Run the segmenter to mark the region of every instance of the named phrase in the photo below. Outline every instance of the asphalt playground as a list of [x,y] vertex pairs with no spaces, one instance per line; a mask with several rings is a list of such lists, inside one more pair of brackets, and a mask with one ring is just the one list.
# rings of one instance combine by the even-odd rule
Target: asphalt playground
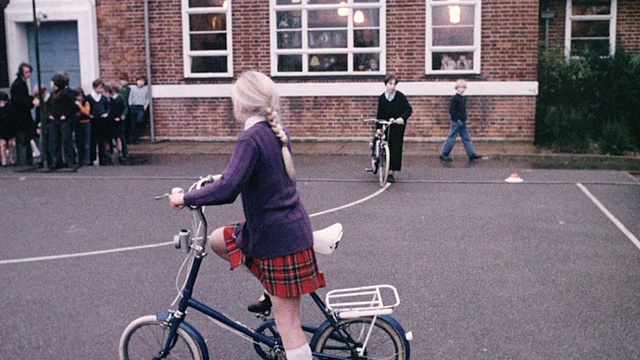
[[[539,168],[526,161],[502,161],[491,156],[470,164],[459,156],[452,164],[442,165],[435,157],[407,156],[394,184],[381,189],[373,175],[364,171],[367,156],[298,154],[295,159],[300,193],[316,229],[340,222],[344,228],[344,238],[334,254],[317,256],[331,289],[390,283],[398,289],[401,303],[393,315],[413,337],[411,344],[412,359],[640,359],[640,180],[632,173],[622,170],[594,170]],[[128,323],[141,316],[166,311],[176,296],[176,276],[185,256],[169,244],[180,229],[191,227],[191,213],[169,209],[167,202],[153,200],[176,186],[187,188],[201,175],[221,173],[229,155],[176,155],[139,156],[130,166],[84,167],[74,171],[43,172],[17,168],[0,168],[0,302],[4,308],[0,330],[0,359],[117,359],[118,339]],[[259,285],[246,271],[229,271],[227,264],[213,255],[205,258],[194,296],[246,325],[256,327],[260,321],[246,312],[245,307],[261,293]],[[212,359],[258,359],[250,343],[193,312],[186,317],[206,338]],[[243,218],[239,199],[231,205],[206,208],[211,228]],[[320,322],[320,315],[308,298],[303,307],[304,322]],[[515,173],[523,181],[518,183],[505,182]]]

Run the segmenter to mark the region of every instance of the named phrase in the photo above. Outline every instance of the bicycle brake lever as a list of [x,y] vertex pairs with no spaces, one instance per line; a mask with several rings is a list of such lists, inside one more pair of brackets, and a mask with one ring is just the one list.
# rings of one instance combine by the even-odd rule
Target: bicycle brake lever
[[168,193],[166,193],[161,196],[157,196],[156,195],[155,200],[160,200],[164,198],[168,198],[172,194],[183,193],[184,193],[184,190],[181,188],[176,187],[171,190],[171,194],[170,194]]
[[157,196],[156,195],[155,200],[160,200],[166,198],[167,198],[171,195],[167,193],[166,193],[161,196]]

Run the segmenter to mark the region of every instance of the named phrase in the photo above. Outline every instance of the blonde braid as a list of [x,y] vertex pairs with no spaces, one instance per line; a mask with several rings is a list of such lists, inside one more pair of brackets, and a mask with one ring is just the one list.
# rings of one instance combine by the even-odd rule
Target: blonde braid
[[292,156],[287,145],[289,140],[280,122],[279,117],[278,111],[271,107],[267,107],[265,111],[267,120],[270,125],[272,130],[279,139],[282,145],[282,153],[286,171],[290,179],[295,179],[296,176],[294,167],[293,162]]

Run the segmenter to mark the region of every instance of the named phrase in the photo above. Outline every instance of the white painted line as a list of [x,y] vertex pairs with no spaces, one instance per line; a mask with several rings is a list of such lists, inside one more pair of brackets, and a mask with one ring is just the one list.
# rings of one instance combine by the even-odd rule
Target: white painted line
[[338,207],[320,212],[316,213],[310,215],[310,217],[313,217],[322,215],[340,210],[356,205],[369,200],[377,196],[386,190],[391,184],[392,183],[387,183],[385,186],[376,192],[366,197],[351,203]]
[[26,258],[20,259],[4,260],[0,260],[0,265],[20,263],[62,259],[79,257],[95,255],[99,255],[111,253],[120,252],[143,249],[148,248],[159,247],[168,245],[173,244],[173,241],[170,242],[155,244],[138,246],[122,248],[107,250],[95,251],[82,253],[68,254],[49,256]]
[[614,215],[610,213],[606,207],[600,203],[598,199],[589,192],[587,188],[580,183],[575,183],[592,201],[627,237],[631,240],[638,249],[640,249],[640,241],[619,221]]
[[[171,242],[122,248],[108,250],[96,251],[82,253],[68,254],[49,256],[27,258],[6,260],[0,260],[0,265],[21,263],[63,259],[112,253],[144,249],[165,246],[173,244],[173,240]],[[377,196],[386,190],[391,184],[387,183],[385,186],[373,194],[351,203],[342,206],[316,213],[310,215],[310,217],[318,216],[344,209],[361,203]]]

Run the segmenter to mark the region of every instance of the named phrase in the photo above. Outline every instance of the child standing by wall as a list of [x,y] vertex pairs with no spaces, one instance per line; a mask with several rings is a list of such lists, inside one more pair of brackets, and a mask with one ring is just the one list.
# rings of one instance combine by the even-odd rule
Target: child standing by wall
[[78,165],[92,165],[92,160],[90,159],[91,149],[91,135],[90,112],[90,105],[85,98],[84,90],[79,86],[76,90],[76,96],[75,100],[76,108],[76,120],[77,118],[75,133],[76,146],[78,155]]
[[111,100],[110,107],[110,119],[112,120],[113,130],[113,138],[115,139],[119,157],[119,162],[124,164],[128,159],[128,144],[126,139],[125,112],[127,108],[126,103],[122,96],[120,96],[120,85],[114,82],[110,87]]
[[129,82],[129,77],[128,73],[124,71],[120,73],[119,78],[120,89],[119,93],[122,98],[125,102],[126,107],[124,112],[123,121],[125,129],[125,139],[129,145],[132,141],[131,135],[132,137],[131,121],[129,113],[129,97],[131,89]]
[[97,79],[92,83],[93,91],[86,98],[90,106],[91,131],[92,139],[91,147],[90,151],[92,164],[96,157],[96,145],[98,149],[98,159],[100,165],[111,165],[110,159],[107,155],[106,146],[110,140],[109,123],[108,119],[109,113],[109,100],[103,95],[104,91],[104,84],[101,79]]
[[455,84],[455,88],[457,92],[451,99],[449,109],[451,124],[450,134],[444,144],[439,157],[443,161],[451,161],[453,160],[449,155],[456,141],[458,135],[461,137],[464,148],[471,162],[482,157],[476,153],[472,145],[471,139],[467,129],[467,117],[466,98],[463,94],[467,88],[467,83],[463,80],[458,80]]
[[149,93],[145,77],[139,76],[136,80],[136,86],[131,87],[128,101],[129,107],[129,118],[131,122],[132,134],[132,139],[134,144],[139,144],[140,140],[140,133],[145,122],[145,113],[149,105]]
[[5,92],[0,92],[0,155],[2,166],[15,165],[15,139],[17,132],[17,127],[15,124],[15,120],[12,118],[11,107],[9,103],[9,95]]
[[[46,113],[50,123],[48,148],[52,161],[54,161],[53,168],[54,169],[75,165],[75,152],[72,141],[72,127],[76,110],[75,101],[71,91],[67,90],[68,82],[64,75],[57,74],[51,79],[55,89],[46,103]],[[61,154],[61,148],[64,154],[64,160]]]

